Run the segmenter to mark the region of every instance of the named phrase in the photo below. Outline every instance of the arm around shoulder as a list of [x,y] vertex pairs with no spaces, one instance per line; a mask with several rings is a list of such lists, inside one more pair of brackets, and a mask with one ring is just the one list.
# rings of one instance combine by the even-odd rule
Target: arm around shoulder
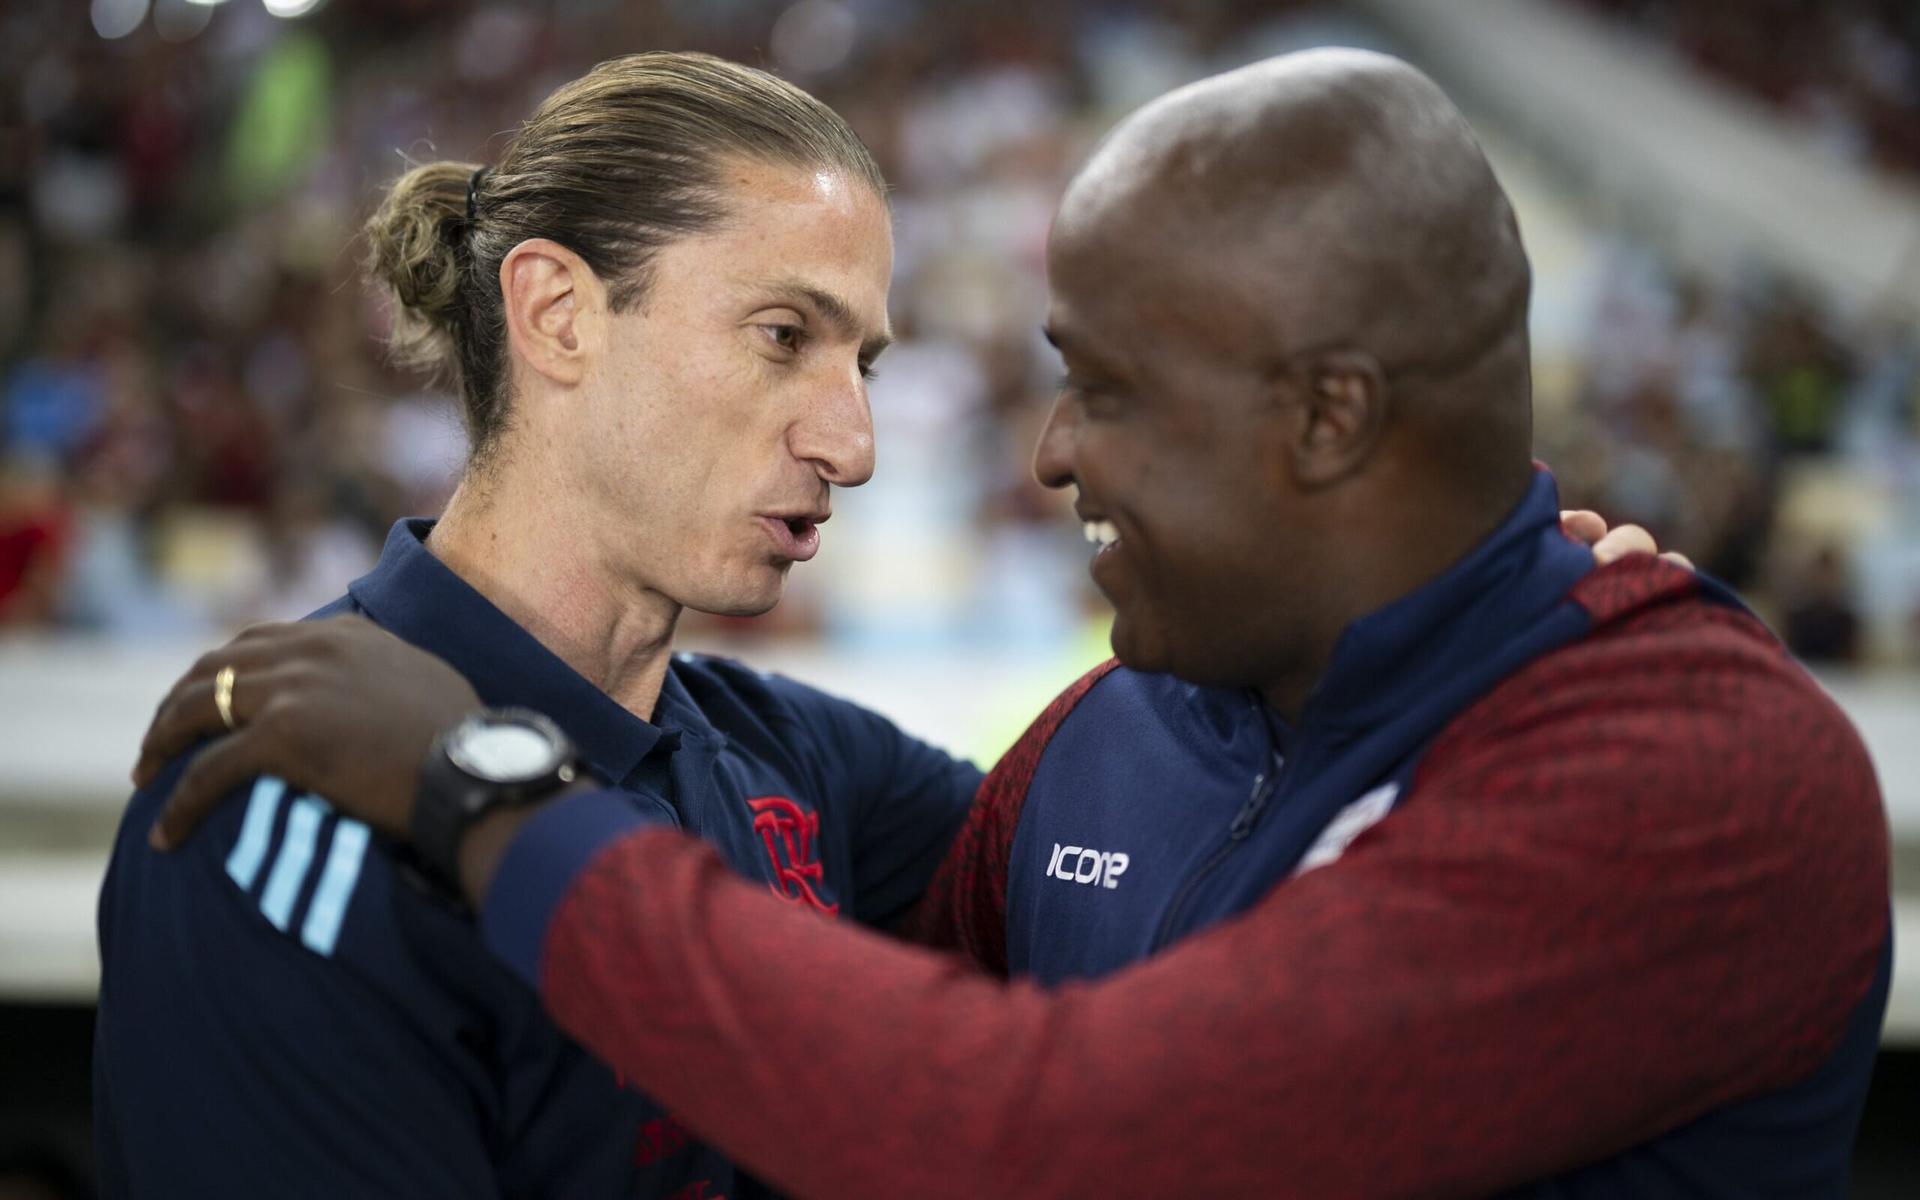
[[[1576,674],[1531,680],[1449,731],[1398,808],[1332,864],[1281,883],[1251,911],[1110,978],[1051,991],[982,979],[956,962],[778,908],[688,840],[654,832],[626,839],[583,872],[557,910],[547,940],[541,993],[560,1024],[775,1183],[797,1191],[839,1195],[1072,1194],[1095,1176],[1115,1195],[1489,1192],[1596,1159],[1813,1068],[1870,984],[1885,934],[1884,879],[1823,895],[1824,873],[1799,861],[1817,836],[1821,864],[1884,857],[1884,829],[1855,818],[1878,802],[1851,794],[1843,831],[1821,833],[1818,816],[1831,782],[1803,751],[1771,744],[1750,764],[1729,773],[1703,725],[1752,708],[1715,683],[1658,707],[1626,687],[1588,688]],[[795,1078],[808,1080],[809,1103],[790,1103]],[[1776,780],[1743,802],[1745,783]]]

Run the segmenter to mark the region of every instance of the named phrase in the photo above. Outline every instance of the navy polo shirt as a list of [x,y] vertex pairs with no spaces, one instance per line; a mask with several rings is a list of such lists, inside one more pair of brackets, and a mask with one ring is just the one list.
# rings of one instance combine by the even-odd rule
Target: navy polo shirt
[[[359,823],[269,777],[252,782],[173,855],[151,853],[145,834],[186,759],[134,796],[119,834],[98,910],[103,970],[95,1059],[96,1142],[107,1196],[637,1196],[715,1200],[763,1191],[559,1032],[526,986],[484,946],[471,919],[417,884],[401,852]],[[965,815],[980,774],[861,707],[720,658],[675,655],[651,722],[636,718],[560,660],[426,551],[427,520],[396,524],[377,567],[319,615],[358,613],[455,665],[490,706],[523,705],[556,719],[612,789],[579,817],[671,825],[707,838],[741,872],[799,907],[880,927],[895,921],[919,898]]]

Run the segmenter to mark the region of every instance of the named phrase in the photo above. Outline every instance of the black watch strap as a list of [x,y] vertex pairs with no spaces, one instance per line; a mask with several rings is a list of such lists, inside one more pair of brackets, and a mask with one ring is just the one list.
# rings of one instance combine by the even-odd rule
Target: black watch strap
[[[489,709],[476,714],[438,735],[421,765],[410,830],[412,854],[436,884],[460,896],[459,852],[463,835],[472,824],[497,808],[535,802],[564,788],[580,775],[572,744],[552,721],[540,714],[525,709]],[[536,778],[506,782],[484,778],[463,769],[449,752],[449,744],[473,726],[505,721],[530,726],[551,739],[556,751],[553,769]]]

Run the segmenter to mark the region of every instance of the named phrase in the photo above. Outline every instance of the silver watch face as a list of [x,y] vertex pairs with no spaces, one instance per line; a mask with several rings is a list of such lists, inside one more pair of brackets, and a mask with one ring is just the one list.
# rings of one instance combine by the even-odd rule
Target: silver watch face
[[558,765],[560,749],[541,731],[523,724],[507,722],[469,724],[447,743],[447,754],[457,766],[471,775],[496,783],[513,783],[533,780],[549,773]]

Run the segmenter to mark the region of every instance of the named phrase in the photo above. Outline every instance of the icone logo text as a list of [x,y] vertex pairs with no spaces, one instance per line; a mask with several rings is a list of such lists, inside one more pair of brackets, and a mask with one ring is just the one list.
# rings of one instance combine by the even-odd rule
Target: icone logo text
[[1131,858],[1124,852],[1107,852],[1076,846],[1064,846],[1055,842],[1046,874],[1069,882],[1095,885],[1110,889],[1117,888],[1119,878],[1128,868]]

